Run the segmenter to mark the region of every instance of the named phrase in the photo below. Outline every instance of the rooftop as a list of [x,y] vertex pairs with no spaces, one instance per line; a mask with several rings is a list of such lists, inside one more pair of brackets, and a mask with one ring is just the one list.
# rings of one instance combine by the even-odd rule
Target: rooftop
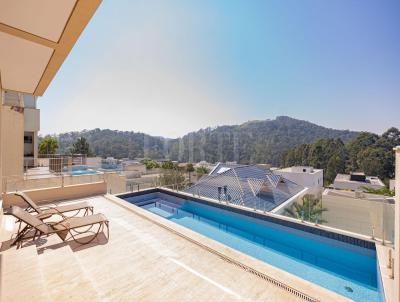
[[[337,174],[336,179],[335,177],[335,182],[339,181],[340,182],[360,183],[370,184],[375,185],[381,186],[385,186],[381,180],[376,176],[366,176],[362,173],[354,173],[350,174]],[[361,180],[364,176],[365,177],[365,181],[360,180],[356,180],[356,177],[359,177]]]
[[288,167],[279,169],[275,169],[276,172],[283,172],[300,173],[306,173],[313,174],[322,171],[322,169],[316,169],[310,166],[291,166],[293,167]]
[[[250,300],[255,301],[348,301],[347,299],[246,255],[225,246],[173,223],[165,220],[111,195],[86,198],[95,208],[95,212],[105,213],[110,222],[110,238],[108,243],[103,236],[88,245],[77,245],[72,242],[62,243],[57,236],[51,236],[26,244],[20,249],[9,248],[9,240],[15,226],[11,216],[4,217],[1,238],[0,260],[3,260],[0,275],[8,277],[3,279],[2,301],[24,301],[28,295],[31,301],[131,301],[135,300],[148,301],[194,301],[215,300],[216,296],[221,301]],[[77,202],[83,199],[65,202]]]
[[195,194],[210,198],[217,200],[226,200],[232,203],[241,205],[266,211],[271,211],[301,192],[305,188],[278,175],[273,174],[271,171],[252,165],[224,164],[220,163],[211,171],[209,175],[205,176],[192,186],[184,191],[187,193]]
[[358,191],[351,191],[336,189],[328,188],[323,191],[323,195],[330,195],[335,196],[352,198],[363,199],[380,202],[384,202],[385,201],[390,203],[394,203],[394,197],[390,197],[382,195],[374,194]]

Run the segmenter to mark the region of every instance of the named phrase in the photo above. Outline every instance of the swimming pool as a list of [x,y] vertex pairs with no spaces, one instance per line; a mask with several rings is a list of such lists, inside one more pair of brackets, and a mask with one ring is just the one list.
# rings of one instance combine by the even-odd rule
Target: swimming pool
[[297,229],[242,214],[196,201],[188,200],[160,192],[131,196],[120,196],[124,199],[153,213],[206,236],[253,257],[356,301],[362,301],[377,302],[382,300],[378,288],[378,279],[376,253],[375,249],[367,244],[368,248],[317,235]]
[[90,167],[82,165],[78,165],[80,166],[72,166],[68,172],[69,174],[73,176],[84,175],[89,175],[96,174],[99,172],[94,169]]

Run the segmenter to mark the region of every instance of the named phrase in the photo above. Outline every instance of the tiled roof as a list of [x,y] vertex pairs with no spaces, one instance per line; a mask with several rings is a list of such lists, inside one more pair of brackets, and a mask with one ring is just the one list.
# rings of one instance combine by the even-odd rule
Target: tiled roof
[[218,164],[210,174],[204,177],[191,187],[185,190],[185,192],[223,201],[228,201],[232,203],[241,205],[266,211],[270,211],[302,190],[304,188],[278,175],[274,175],[270,170],[263,169],[253,165]]

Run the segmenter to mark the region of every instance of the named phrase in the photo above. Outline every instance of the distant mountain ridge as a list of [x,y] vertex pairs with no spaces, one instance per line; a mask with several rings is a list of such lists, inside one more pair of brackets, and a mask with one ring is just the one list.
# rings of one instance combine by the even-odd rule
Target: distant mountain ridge
[[96,154],[103,157],[110,156],[118,158],[126,158],[145,157],[158,159],[165,158],[173,160],[197,162],[203,160],[210,162],[224,161],[236,161],[242,163],[270,163],[276,165],[280,163],[283,154],[292,148],[302,144],[309,144],[321,138],[335,138],[347,142],[356,137],[360,132],[332,129],[317,125],[310,122],[296,119],[285,116],[279,116],[273,120],[250,121],[240,125],[222,126],[214,128],[208,128],[189,133],[180,138],[172,139],[152,136],[142,133],[130,131],[104,130],[98,129],[64,133],[59,135],[60,151],[65,153],[78,137],[85,137]]

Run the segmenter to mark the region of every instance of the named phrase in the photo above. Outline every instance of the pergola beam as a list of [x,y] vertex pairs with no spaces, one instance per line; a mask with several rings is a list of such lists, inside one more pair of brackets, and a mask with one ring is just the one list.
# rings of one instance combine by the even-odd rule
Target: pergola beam
[[13,36],[29,41],[34,43],[54,49],[58,48],[58,43],[33,34],[13,27],[6,24],[0,22],[0,32],[6,33]]
[[94,14],[101,2],[101,0],[85,0],[87,1],[79,0],[76,4],[65,27],[58,44],[58,46],[55,50],[33,94],[40,97],[45,91],[76,42],[82,32]]

